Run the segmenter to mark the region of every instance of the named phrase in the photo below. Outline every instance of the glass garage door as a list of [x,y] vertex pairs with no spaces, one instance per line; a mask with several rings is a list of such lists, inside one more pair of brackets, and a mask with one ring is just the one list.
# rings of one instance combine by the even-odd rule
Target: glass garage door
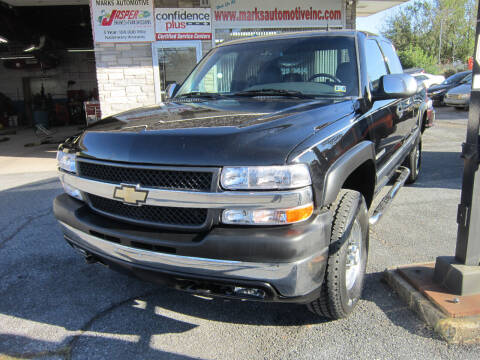
[[165,90],[168,85],[175,82],[180,85],[189,74],[193,68],[201,58],[201,41],[160,41],[152,44],[156,95],[157,102],[161,102],[164,98]]

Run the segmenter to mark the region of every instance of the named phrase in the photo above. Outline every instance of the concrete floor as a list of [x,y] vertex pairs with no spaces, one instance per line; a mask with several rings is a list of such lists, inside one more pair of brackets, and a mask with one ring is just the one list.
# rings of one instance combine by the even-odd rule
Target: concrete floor
[[0,142],[0,174],[1,178],[0,187],[0,191],[52,177],[52,172],[56,172],[56,162],[55,160],[58,143],[67,137],[79,132],[79,126],[71,126],[67,127],[54,128],[49,144],[40,144],[46,141],[46,138],[36,136],[32,129],[26,129],[18,131],[13,135],[0,135],[0,139],[7,138],[10,140]]
[[197,359],[311,359],[315,358],[410,359],[479,359],[480,345],[449,346],[438,338],[432,330],[420,321],[381,280],[381,272],[388,266],[434,260],[437,255],[453,255],[456,232],[456,211],[460,195],[462,168],[460,153],[466,130],[466,112],[440,108],[435,128],[427,130],[423,138],[423,170],[416,185],[403,188],[389,211],[371,231],[371,244],[366,289],[356,311],[348,320],[330,321],[312,316],[303,306],[203,299],[120,275],[100,265],[88,265],[64,241],[51,211],[52,199],[62,191],[55,175],[55,144],[24,148],[24,143],[32,141],[33,134],[12,135],[9,142],[0,143],[0,305],[0,358],[85,359],[130,359],[134,358]]

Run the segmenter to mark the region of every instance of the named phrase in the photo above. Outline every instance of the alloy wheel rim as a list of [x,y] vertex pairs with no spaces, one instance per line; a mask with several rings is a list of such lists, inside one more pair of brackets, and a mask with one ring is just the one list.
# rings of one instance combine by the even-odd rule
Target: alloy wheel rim
[[419,171],[420,161],[420,142],[417,146],[415,157],[416,166],[415,167],[415,171],[417,175]]
[[357,220],[355,220],[348,238],[348,243],[347,252],[345,280],[346,284],[346,288],[348,291],[352,289],[356,282],[361,272],[362,264],[362,233],[360,225]]

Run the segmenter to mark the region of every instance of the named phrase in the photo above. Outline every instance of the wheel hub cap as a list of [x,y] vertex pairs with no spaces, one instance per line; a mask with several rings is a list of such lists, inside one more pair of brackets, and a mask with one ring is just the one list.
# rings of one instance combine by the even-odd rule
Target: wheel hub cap
[[418,174],[419,170],[420,160],[420,144],[418,144],[417,147],[415,157],[416,164],[415,168],[415,172]]
[[353,225],[348,239],[348,243],[346,259],[346,272],[345,277],[347,290],[351,290],[353,287],[361,271],[362,264],[362,260],[361,256],[362,252],[361,245],[362,247],[362,235],[361,228],[357,220],[356,220]]

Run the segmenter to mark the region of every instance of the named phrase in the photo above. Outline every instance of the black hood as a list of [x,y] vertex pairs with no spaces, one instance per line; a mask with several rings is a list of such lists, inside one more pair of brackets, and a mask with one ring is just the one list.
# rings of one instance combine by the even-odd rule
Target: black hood
[[147,164],[209,166],[238,165],[266,165],[283,164],[292,150],[305,139],[313,134],[317,127],[324,126],[353,112],[353,101],[313,100],[307,99],[250,98],[246,99],[224,99],[204,101],[170,102],[160,106],[141,108],[119,114],[89,126],[75,143],[81,156],[105,160]]

